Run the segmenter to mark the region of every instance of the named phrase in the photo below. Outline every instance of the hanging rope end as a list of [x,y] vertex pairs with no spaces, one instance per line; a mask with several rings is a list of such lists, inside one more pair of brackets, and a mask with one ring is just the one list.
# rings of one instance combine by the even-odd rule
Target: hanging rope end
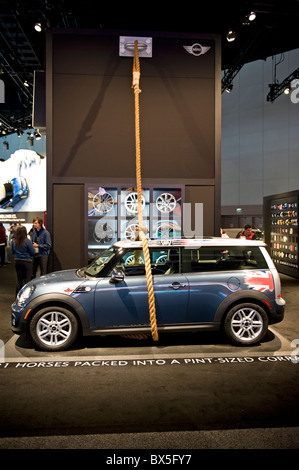
[[158,332],[156,331],[152,331],[152,337],[153,341],[158,342],[156,341],[160,341],[159,340]]

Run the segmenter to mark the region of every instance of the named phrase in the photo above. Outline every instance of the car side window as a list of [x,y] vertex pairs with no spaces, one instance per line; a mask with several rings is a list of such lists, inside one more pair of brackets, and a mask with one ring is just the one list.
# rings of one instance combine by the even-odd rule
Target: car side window
[[154,248],[150,249],[150,253],[152,270],[152,274],[155,275],[163,274],[164,275],[175,274],[180,273],[180,266],[181,262],[180,257],[180,247],[167,247],[165,248]]
[[143,250],[141,249],[133,249],[126,252],[118,261],[116,268],[122,270],[125,276],[136,276],[145,274],[145,266]]
[[[180,272],[180,249],[168,247],[166,248],[150,248],[150,255],[152,275],[164,275],[178,273]],[[127,251],[123,256],[119,257],[117,262],[108,274],[108,276],[111,275],[113,270],[121,270],[125,276],[134,276],[145,275],[145,263],[143,249],[133,249]]]
[[235,246],[229,247],[206,246],[192,249],[184,249],[183,256],[183,272],[195,272],[218,271],[250,269],[267,269],[268,267],[259,247],[248,247],[250,246],[238,247]]

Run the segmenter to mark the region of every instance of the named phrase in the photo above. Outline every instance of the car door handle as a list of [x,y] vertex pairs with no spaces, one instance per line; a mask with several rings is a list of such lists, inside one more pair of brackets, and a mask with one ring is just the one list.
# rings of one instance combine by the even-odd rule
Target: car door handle
[[170,285],[168,286],[175,290],[177,290],[181,288],[182,286],[182,288],[186,286],[185,285],[180,283],[181,282],[174,282]]

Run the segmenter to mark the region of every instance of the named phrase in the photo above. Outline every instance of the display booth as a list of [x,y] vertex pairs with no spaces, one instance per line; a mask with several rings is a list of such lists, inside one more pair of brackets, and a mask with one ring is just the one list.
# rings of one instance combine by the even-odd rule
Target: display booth
[[115,240],[130,237],[130,230],[134,227],[136,179],[134,127],[134,97],[132,89],[132,74],[133,60],[130,48],[135,37],[147,45],[150,39],[150,54],[145,47],[140,49],[140,90],[141,166],[143,191],[144,219],[148,226],[150,236],[183,236],[184,204],[191,204],[191,226],[196,224],[195,204],[201,204],[203,208],[203,235],[220,235],[220,143],[221,121],[221,73],[220,36],[211,34],[195,35],[186,34],[142,33],[83,31],[50,30],[47,35],[46,80],[47,178],[47,228],[52,236],[53,248],[50,260],[50,270],[85,265],[91,252],[105,248]]
[[299,278],[298,251],[298,215],[299,191],[293,191],[269,196],[264,198],[265,243],[267,243],[270,254],[278,271],[284,274]]

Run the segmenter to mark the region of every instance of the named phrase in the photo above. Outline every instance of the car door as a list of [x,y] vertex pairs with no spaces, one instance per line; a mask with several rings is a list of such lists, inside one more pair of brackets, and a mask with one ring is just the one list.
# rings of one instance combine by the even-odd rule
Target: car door
[[156,309],[157,323],[161,325],[168,325],[181,324],[185,322],[189,297],[189,288],[187,278],[181,272],[181,251],[179,247],[162,247],[160,248],[153,248],[150,250],[152,265],[153,280]]
[[146,279],[145,275],[137,276],[125,277],[124,280],[111,283],[109,278],[100,279],[95,290],[95,305],[94,309],[95,313],[95,326],[98,328],[108,328],[131,327],[142,325],[144,326],[149,325],[148,293]]
[[[146,326],[150,325],[147,282],[142,250],[129,250],[118,263],[116,268],[121,269],[124,274],[124,279],[111,284],[110,272],[107,278],[103,278],[98,281],[95,291],[95,302],[94,307],[96,328],[110,328]],[[184,323],[186,315],[188,300],[188,283],[186,277],[177,272],[172,272],[173,270],[177,271],[179,264],[174,267],[176,261],[172,263],[169,259],[168,250],[151,250],[151,259],[157,321],[158,325]]]
[[157,321],[158,325],[172,325],[185,323],[186,319],[187,309],[189,297],[189,287],[187,278],[181,274],[168,274],[164,275],[160,275],[154,276],[154,287]]

